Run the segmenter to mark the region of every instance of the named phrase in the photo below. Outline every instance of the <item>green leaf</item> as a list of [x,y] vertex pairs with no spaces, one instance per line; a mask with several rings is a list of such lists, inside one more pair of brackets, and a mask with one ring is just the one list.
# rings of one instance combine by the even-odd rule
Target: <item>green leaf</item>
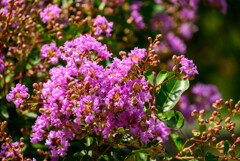
[[102,155],[97,159],[100,161],[105,160],[103,161],[107,161],[110,160],[108,156],[109,155]]
[[[156,106],[162,107],[164,112],[168,111],[174,107],[179,100],[181,95],[185,91],[189,88],[189,82],[186,78],[186,80],[179,80],[175,77],[165,83],[161,85],[161,87],[159,91],[158,90],[155,96],[156,100]],[[166,79],[167,79],[171,78],[174,74],[172,71],[171,73],[169,73]]]
[[166,78],[168,74],[168,72],[166,71],[162,71],[158,73],[156,80],[156,84],[158,85],[163,82]]
[[86,142],[84,144],[88,147],[92,145],[90,144],[92,144],[94,139],[92,138],[94,137],[91,137],[87,136],[86,138]]
[[114,160],[119,161],[121,161],[125,159],[127,155],[131,152],[131,150],[126,148],[119,148],[113,151],[113,156]]
[[224,154],[228,154],[227,153],[229,149],[230,144],[227,139],[224,143]]
[[[146,161],[147,159],[147,152],[144,150],[135,150],[133,151],[129,154],[125,160],[129,160],[127,159],[138,161]],[[133,159],[130,159],[131,158]]]
[[135,161],[147,161],[148,157],[146,153],[137,153],[135,156]]
[[118,133],[120,134],[124,134],[125,132],[124,128],[123,127],[119,127],[121,128],[118,128]]
[[23,57],[23,59],[16,64],[15,68],[15,72],[25,71],[24,70],[26,69],[26,65],[27,63],[25,59],[25,57]]
[[9,114],[6,108],[2,107],[1,109],[1,113],[5,118],[9,118]]
[[154,13],[158,12],[162,13],[164,10],[164,9],[163,5],[154,5],[153,11]]
[[107,3],[103,2],[99,5],[99,10],[103,10],[106,4]]
[[155,78],[153,73],[151,72],[153,71],[148,71],[144,74],[147,80],[148,80],[150,84],[154,86],[154,80]]
[[166,113],[164,113],[162,117],[157,116],[165,125],[172,129],[178,130],[178,129],[182,128],[182,127],[184,124],[184,118],[182,114],[181,113],[181,112],[173,110],[171,111],[170,111]]
[[177,133],[171,132],[170,135],[172,139],[179,151],[181,151],[183,147],[183,143],[184,144],[182,139]]
[[201,134],[199,130],[192,130],[193,135],[196,136],[200,136]]
[[[88,155],[84,155],[81,159],[80,161],[93,161],[93,158]],[[79,160],[78,159],[78,161],[79,161]]]
[[201,125],[199,128],[199,130],[201,133],[205,131],[206,129],[206,125]]
[[240,152],[235,156],[238,158],[240,158]]
[[[80,156],[75,156],[77,157],[73,156],[66,156],[68,157],[64,157],[63,160],[64,161],[77,161],[82,160]],[[89,159],[89,161],[90,161],[90,160]]]
[[33,112],[29,112],[25,114],[24,115],[30,118],[37,118],[39,116],[35,113]]
[[212,154],[209,152],[208,151],[205,155],[205,160],[208,161],[217,161],[217,157]]

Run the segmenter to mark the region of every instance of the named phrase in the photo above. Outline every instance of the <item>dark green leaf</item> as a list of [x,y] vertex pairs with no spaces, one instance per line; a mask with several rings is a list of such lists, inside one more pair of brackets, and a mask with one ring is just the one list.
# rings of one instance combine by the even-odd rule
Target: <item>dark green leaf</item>
[[137,153],[135,156],[135,161],[147,161],[148,157],[146,153]]
[[179,151],[181,151],[183,147],[183,140],[182,139],[177,133],[171,132],[170,135],[172,139]]
[[[77,157],[73,156],[66,156],[68,157],[64,157],[63,160],[64,161],[77,161],[82,160],[80,156],[75,156]],[[89,159],[89,161],[90,161],[90,160]]]
[[168,74],[168,72],[166,71],[162,71],[158,73],[156,80],[156,85],[158,85],[163,82],[166,78]]
[[[159,91],[158,90],[155,96],[156,100],[156,106],[158,107],[162,107],[164,112],[168,111],[174,107],[179,100],[181,95],[185,91],[189,88],[189,82],[186,78],[186,80],[179,80],[175,77],[165,83],[161,85],[161,87]],[[171,78],[174,74],[175,73],[171,73],[173,72],[169,73],[166,79],[167,79]]]
[[148,80],[150,84],[154,86],[154,80],[155,78],[153,73],[151,72],[153,71],[148,71],[144,74],[147,80]]
[[171,111],[170,111],[166,113],[164,113],[162,117],[156,116],[163,121],[165,125],[172,129],[176,129],[175,130],[182,128],[182,127],[184,124],[184,118],[182,114],[181,113],[181,112],[173,110]]
[[119,161],[121,161],[125,159],[127,155],[131,152],[131,150],[126,148],[120,149],[122,148],[117,148],[119,149],[114,150],[113,155],[114,160]]
[[88,155],[84,155],[81,159],[80,161],[93,161],[93,158]]
[[87,136],[86,138],[86,142],[84,144],[88,147],[92,145],[90,144],[92,144],[94,139],[92,138],[94,137],[91,137]]
[[118,133],[120,134],[124,134],[125,132],[124,128],[123,127],[119,127],[121,128],[118,128]]
[[206,125],[201,125],[199,128],[199,130],[201,133],[205,131],[206,129]]
[[97,159],[100,161],[109,161],[110,160],[108,156],[109,155],[102,155]]
[[235,156],[238,158],[240,158],[240,152]]
[[[147,160],[147,154],[146,156],[147,152],[144,150],[135,150],[133,151],[129,154],[125,160],[128,160],[130,158],[136,158],[133,160],[138,161],[143,161],[141,159],[146,159],[144,161]],[[138,159],[140,160],[137,160]]]
[[227,153],[229,149],[230,144],[227,139],[224,143],[224,154],[228,154]]
[[212,154],[209,152],[208,151],[205,155],[205,160],[208,161],[217,161],[217,157]]
[[6,108],[4,107],[1,108],[1,113],[5,118],[9,118],[9,114]]
[[24,71],[26,68],[26,64],[27,64],[25,59],[23,59],[17,63],[15,68],[15,72],[17,72]]

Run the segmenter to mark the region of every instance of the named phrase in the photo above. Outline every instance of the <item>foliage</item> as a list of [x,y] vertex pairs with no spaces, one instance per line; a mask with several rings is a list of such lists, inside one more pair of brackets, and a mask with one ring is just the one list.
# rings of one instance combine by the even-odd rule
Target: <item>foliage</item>
[[[231,120],[231,116],[240,114],[240,101],[234,107],[232,100],[224,102],[214,85],[198,84],[191,89],[196,98],[191,106],[184,92],[189,88],[189,80],[193,80],[198,71],[194,63],[183,55],[186,51],[185,41],[190,39],[197,30],[196,22],[199,0],[189,1],[159,0],[151,1],[99,0],[93,1],[85,0],[69,1],[8,0],[0,2],[0,67],[1,77],[0,84],[1,124],[0,135],[1,147],[0,156],[2,160],[137,160],[205,160],[232,159],[239,160],[236,147],[240,139],[234,133],[235,123]],[[197,120],[199,129],[192,129],[193,136],[187,138],[181,129],[183,125],[191,123],[192,117],[188,114],[192,111],[191,115]],[[207,0],[207,5],[220,8],[222,13],[226,13],[226,2]],[[220,140],[221,130],[225,130],[230,133],[233,141]],[[166,145],[172,141],[176,147],[176,152],[168,152]],[[207,120],[204,115],[206,109],[211,109],[212,102],[215,109]],[[229,112],[226,117],[222,111],[225,104]],[[218,150],[215,154],[211,149]]]

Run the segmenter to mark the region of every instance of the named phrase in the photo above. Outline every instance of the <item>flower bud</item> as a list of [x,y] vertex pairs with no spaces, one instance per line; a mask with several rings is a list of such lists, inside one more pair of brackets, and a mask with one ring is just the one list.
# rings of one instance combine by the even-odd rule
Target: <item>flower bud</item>
[[38,84],[36,83],[34,83],[33,86],[33,88],[36,88],[34,89],[38,88]]
[[162,36],[162,34],[158,34],[157,36],[156,34],[156,39],[160,39]]

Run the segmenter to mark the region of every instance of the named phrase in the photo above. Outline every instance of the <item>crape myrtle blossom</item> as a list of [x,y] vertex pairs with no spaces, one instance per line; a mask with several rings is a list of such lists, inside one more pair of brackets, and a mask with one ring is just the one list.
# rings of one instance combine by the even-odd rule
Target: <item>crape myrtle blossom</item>
[[13,157],[17,156],[14,154],[18,154],[19,150],[19,147],[20,143],[18,142],[13,142],[10,147],[9,143],[4,144],[6,145],[2,144],[0,154],[1,157]]
[[61,10],[58,6],[54,5],[50,5],[48,6],[41,12],[40,13],[40,17],[44,23],[51,21],[52,19],[56,19],[61,11]]
[[[18,141],[15,142],[2,144],[1,148],[0,155],[2,158],[11,158],[10,160],[15,160],[13,159],[12,158],[17,157],[16,154],[19,156],[19,155],[23,155],[21,154],[22,152],[23,151],[19,149],[21,149],[20,144],[20,142],[16,142]],[[29,159],[32,161],[36,161],[36,160],[34,157],[33,159]]]
[[152,29],[157,30],[161,29],[160,30],[162,31],[160,32],[164,34],[167,33],[173,26],[173,18],[169,16],[165,13],[156,13],[153,17],[151,21],[151,25]]
[[61,66],[55,67],[49,71],[50,79],[45,83],[43,83],[43,87],[41,91],[41,97],[44,103],[41,114],[37,119],[33,128],[33,132],[31,136],[31,142],[34,143],[45,140],[45,145],[49,146],[53,157],[66,155],[67,149],[70,145],[69,141],[75,139],[78,132],[85,133],[86,128],[97,134],[102,134],[104,139],[112,138],[113,139],[119,128],[123,128],[125,132],[147,143],[152,139],[162,141],[166,140],[170,130],[159,120],[153,116],[148,116],[143,109],[144,105],[152,98],[148,91],[149,83],[144,77],[137,77],[131,73],[136,63],[139,63],[146,54],[145,49],[136,48],[129,53],[128,56],[122,59],[114,58],[112,64],[104,68],[91,58],[92,53],[102,60],[111,58],[111,55],[105,46],[89,35],[81,36],[64,44],[64,50],[60,57],[68,63],[65,67]]
[[41,58],[43,59],[45,58],[49,58],[52,65],[53,64],[59,63],[58,62],[58,58],[61,54],[61,52],[58,48],[55,43],[50,43],[50,45],[45,44],[45,45],[42,46],[40,53]]
[[133,2],[130,8],[131,12],[131,16],[133,20],[133,21],[139,29],[143,29],[145,26],[144,22],[143,21],[143,15],[142,17],[139,13],[139,11],[142,5],[142,2],[137,1],[133,1]]
[[193,62],[192,60],[188,60],[188,59],[183,57],[181,60],[181,64],[180,71],[186,75],[186,77],[188,77],[190,79],[194,78],[196,73],[197,75],[198,73],[197,68]]
[[197,107],[198,108],[202,108],[207,109],[211,108],[213,103],[217,100],[221,98],[221,95],[218,90],[216,86],[209,84],[198,83],[192,87],[191,92],[195,95],[194,102],[194,103]]
[[221,8],[221,12],[224,14],[226,14],[227,9],[227,5],[226,0],[208,0],[209,2],[216,5]]
[[113,28],[113,22],[108,22],[105,17],[104,17],[100,15],[98,15],[94,21],[94,25],[96,26],[96,33],[95,31],[94,35],[100,35],[102,33],[106,33],[106,36],[109,37],[111,36],[112,26]]
[[146,50],[147,49],[140,49],[136,47],[135,46],[134,50],[133,50],[128,54],[129,58],[132,58],[132,62],[136,64],[139,62],[141,62],[142,59],[147,55]]
[[0,13],[4,14],[5,15],[6,15],[8,11],[9,1],[10,0],[1,0],[0,5]]
[[196,26],[192,23],[184,23],[180,25],[180,33],[183,38],[187,40],[191,39],[193,32],[196,32],[198,30],[197,26]]
[[[164,12],[155,12],[153,18],[152,16],[151,25],[154,30],[157,30],[162,33],[165,38],[160,45],[156,47],[156,52],[161,53],[173,53],[186,54],[186,49],[185,40],[189,40],[192,36],[198,29],[194,24],[197,18],[198,6],[201,1],[199,0],[168,0],[170,1],[155,0],[155,2],[159,7],[163,7]],[[222,13],[224,14],[226,13],[227,5],[226,0],[207,0],[211,5],[216,6],[220,8]],[[132,2],[135,3],[137,2]]]
[[2,54],[0,54],[0,74],[4,69],[4,62],[5,56]]
[[182,40],[173,33],[168,33],[166,36],[166,40],[167,40],[170,47],[172,51],[172,52],[176,53],[183,54],[186,52],[186,46],[183,41],[184,40]]
[[17,109],[22,102],[23,104],[23,99],[27,97],[29,94],[27,93],[28,89],[28,88],[24,86],[26,85],[22,85],[18,83],[14,89],[14,87],[10,88],[12,89],[8,95],[6,97],[7,101],[9,102],[13,100],[15,105],[16,105],[16,107]]

